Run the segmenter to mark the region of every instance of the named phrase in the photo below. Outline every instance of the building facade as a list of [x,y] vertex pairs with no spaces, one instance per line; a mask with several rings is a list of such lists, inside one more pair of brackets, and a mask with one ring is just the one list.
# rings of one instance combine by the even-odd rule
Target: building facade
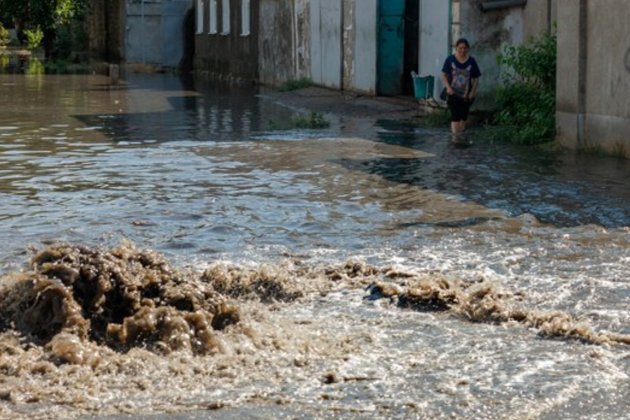
[[557,138],[563,144],[573,149],[598,149],[621,157],[630,158],[630,81],[630,27],[625,20],[630,14],[630,3],[626,0],[559,0],[558,9],[558,48],[556,106]]
[[[413,95],[411,71],[435,77],[435,97],[441,89],[439,75],[443,61],[452,51],[452,44],[460,36],[466,36],[472,44],[472,53],[478,58],[484,74],[480,95],[490,97],[498,81],[501,70],[495,59],[505,45],[521,44],[529,36],[551,28],[555,12],[555,0],[258,0],[196,0],[197,12],[195,61],[197,70],[228,77],[251,79],[269,85],[278,85],[291,79],[310,78],[317,85],[375,95]],[[245,16],[249,20],[246,31],[241,30]],[[230,25],[230,32],[223,30],[224,21]]]
[[130,64],[141,64],[162,67],[179,67],[192,60],[194,40],[192,36],[194,25],[191,19],[192,15],[193,0],[93,0],[90,5],[87,24],[89,37],[89,51],[91,58],[110,62]]
[[221,78],[230,78],[254,81],[259,80],[258,67],[259,54],[258,39],[261,34],[259,27],[259,2],[248,0],[195,0],[195,44],[194,67],[197,72],[204,73]]

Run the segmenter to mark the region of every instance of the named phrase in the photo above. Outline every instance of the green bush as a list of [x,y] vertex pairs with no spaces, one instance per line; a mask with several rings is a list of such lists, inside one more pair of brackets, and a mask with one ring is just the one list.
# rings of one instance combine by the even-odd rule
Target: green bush
[[23,31],[27,39],[27,48],[32,50],[38,48],[41,44],[43,40],[43,31],[38,27],[34,29],[27,29]]
[[10,37],[9,32],[0,22],[0,47],[4,47],[10,43]]
[[551,140],[555,133],[555,115],[556,63],[557,49],[556,35],[555,30],[531,40],[529,44],[518,46],[507,46],[498,59],[499,63],[507,66],[508,71],[502,80],[502,84],[497,91],[497,110],[493,123],[502,126],[502,137],[508,137],[519,143],[528,144],[533,144]]

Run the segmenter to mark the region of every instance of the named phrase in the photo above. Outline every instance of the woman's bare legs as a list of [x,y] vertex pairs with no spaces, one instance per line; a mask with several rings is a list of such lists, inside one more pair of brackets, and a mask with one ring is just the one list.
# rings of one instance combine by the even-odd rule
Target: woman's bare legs
[[460,121],[452,121],[451,124],[451,131],[453,135],[458,135],[462,133],[465,130],[466,126],[466,121],[462,120]]

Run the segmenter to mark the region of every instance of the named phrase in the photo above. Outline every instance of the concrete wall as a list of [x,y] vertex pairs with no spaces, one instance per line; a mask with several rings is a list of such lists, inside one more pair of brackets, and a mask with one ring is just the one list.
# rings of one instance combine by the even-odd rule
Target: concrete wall
[[626,0],[558,0],[558,50],[556,115],[558,129],[557,138],[562,144],[575,149],[601,149],[610,153],[630,158],[630,56],[630,27],[627,23],[627,18],[630,14],[630,3]]

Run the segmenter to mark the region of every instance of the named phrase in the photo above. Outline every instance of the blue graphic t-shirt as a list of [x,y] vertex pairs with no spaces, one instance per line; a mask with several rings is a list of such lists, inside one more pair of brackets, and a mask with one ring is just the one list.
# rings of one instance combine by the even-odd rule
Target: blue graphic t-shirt
[[443,73],[447,74],[448,80],[456,95],[460,97],[465,97],[473,79],[479,78],[481,74],[480,70],[474,58],[469,56],[465,63],[460,63],[455,57],[455,55],[450,55],[445,61],[442,70]]

